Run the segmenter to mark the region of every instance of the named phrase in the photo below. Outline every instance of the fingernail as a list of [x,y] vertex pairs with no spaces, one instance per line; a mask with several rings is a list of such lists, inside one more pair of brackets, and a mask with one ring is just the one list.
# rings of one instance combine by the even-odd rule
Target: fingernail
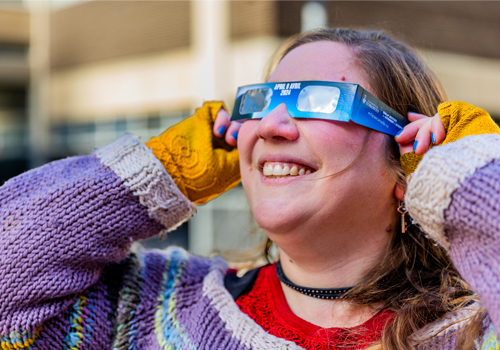
[[418,142],[417,140],[414,141],[413,152],[415,152],[417,148]]
[[434,135],[435,134],[431,133],[431,137],[433,145],[434,144],[436,144],[436,140]]
[[234,132],[231,136],[236,140],[237,140],[238,134],[238,132]]
[[400,129],[402,130],[399,130],[395,136],[399,136],[403,131],[405,129]]
[[226,126],[222,126],[218,129],[218,133],[221,137],[222,136],[226,129]]

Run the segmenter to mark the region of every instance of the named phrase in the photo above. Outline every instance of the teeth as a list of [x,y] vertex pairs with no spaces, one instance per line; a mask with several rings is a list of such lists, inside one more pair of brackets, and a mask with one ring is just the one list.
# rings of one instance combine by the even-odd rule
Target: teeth
[[286,175],[292,176],[303,175],[312,173],[311,169],[300,168],[296,165],[289,166],[291,165],[281,163],[281,164],[273,162],[274,163],[267,163],[263,168],[263,172],[264,176],[269,176],[267,177],[276,176],[288,176]]
[[273,173],[272,168],[270,171],[269,168],[270,167],[266,166],[263,168],[263,172],[265,176],[272,175],[273,175]]
[[281,165],[277,164],[277,166],[276,164],[273,170],[273,173],[272,174],[277,176],[281,176],[282,174],[282,169]]

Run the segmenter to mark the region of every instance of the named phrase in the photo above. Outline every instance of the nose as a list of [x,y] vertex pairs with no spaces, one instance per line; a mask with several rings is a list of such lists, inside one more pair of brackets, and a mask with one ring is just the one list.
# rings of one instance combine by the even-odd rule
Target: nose
[[294,119],[294,118],[289,115],[285,102],[275,108],[260,120],[257,130],[257,136],[261,139],[272,141],[295,141],[299,136],[299,131]]

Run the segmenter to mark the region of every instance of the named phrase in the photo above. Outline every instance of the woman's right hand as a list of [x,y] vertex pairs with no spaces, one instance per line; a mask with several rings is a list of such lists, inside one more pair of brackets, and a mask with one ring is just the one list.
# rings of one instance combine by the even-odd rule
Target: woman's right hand
[[491,118],[488,113],[481,109],[469,104],[458,101],[452,101],[441,104],[438,108],[438,114],[431,118],[417,113],[408,113],[408,117],[411,123],[406,126],[400,134],[394,138],[400,147],[401,160],[401,164],[407,176],[415,171],[423,155],[427,152],[431,145],[442,145],[453,142],[467,136],[483,134],[500,134],[500,129]]
[[432,117],[425,116],[425,115],[412,112],[408,112],[408,117],[410,124],[406,125],[400,134],[394,138],[398,142],[401,155],[411,152],[415,153],[417,155],[423,155],[430,149],[431,145],[437,145],[444,141],[446,136],[446,130],[440,118],[439,114],[437,114]]
[[229,122],[229,116],[221,102],[206,102],[202,107],[197,109],[194,115],[173,126],[157,137],[153,138],[145,144],[161,162],[166,170],[173,179],[180,191],[196,204],[203,204],[221,194],[227,190],[237,185],[240,179],[238,151],[235,147],[239,125]]

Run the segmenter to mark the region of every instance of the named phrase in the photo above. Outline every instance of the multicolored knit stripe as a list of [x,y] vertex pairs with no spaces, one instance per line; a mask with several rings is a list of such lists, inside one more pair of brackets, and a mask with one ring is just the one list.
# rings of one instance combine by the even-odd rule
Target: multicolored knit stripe
[[0,337],[0,349],[3,350],[25,349],[28,350],[33,349],[33,346],[40,333],[42,326],[38,326],[34,332],[22,331],[23,332],[13,331]]
[[494,328],[492,324],[490,324],[487,331],[484,336],[482,340],[481,350],[500,350],[500,342]]
[[143,278],[144,282],[139,295],[140,301],[135,312],[134,324],[131,330],[131,339],[136,339],[131,345],[131,349],[158,349],[156,337],[154,333],[155,327],[155,314],[160,303],[158,297],[162,291],[164,270],[167,265],[167,257],[164,252],[154,251],[139,251],[139,260],[142,267],[141,274]]
[[[218,301],[218,296],[215,296],[215,300],[204,294],[204,285],[209,273],[214,266],[219,266],[220,259],[204,259],[197,257],[191,256],[185,265],[184,270],[180,278],[176,294],[177,299],[176,312],[177,319],[188,334],[193,344],[199,349],[213,349],[248,350],[249,346],[240,341],[237,335],[238,332],[233,332],[230,324],[233,323],[233,319],[223,320],[219,311],[215,308],[213,304]],[[227,264],[223,263],[225,267],[219,277],[219,285],[221,294],[225,293],[229,295],[223,284],[223,277],[227,270]],[[238,310],[231,296],[228,302],[234,304]],[[240,310],[237,311],[242,314]]]
[[68,315],[70,323],[70,329],[64,340],[66,350],[76,350],[83,349],[88,346],[93,332],[94,316],[94,306],[92,302],[93,293],[90,293],[86,296],[79,296],[76,300],[72,307],[72,312]]
[[117,316],[116,321],[118,325],[113,349],[119,350],[124,349],[133,349],[134,339],[136,324],[136,320],[135,318],[137,306],[141,299],[140,294],[144,281],[143,277],[141,273],[142,268],[135,254],[130,253],[125,260],[123,283],[118,302]]
[[177,299],[176,295],[179,282],[181,276],[187,259],[187,255],[184,251],[178,250],[173,250],[167,260],[167,265],[164,272],[163,279],[163,288],[158,299],[160,303],[155,314],[155,333],[157,336],[157,341],[161,348],[165,350],[180,349],[186,349],[197,350],[196,346],[193,344],[184,328],[177,319],[177,311],[176,307]]

